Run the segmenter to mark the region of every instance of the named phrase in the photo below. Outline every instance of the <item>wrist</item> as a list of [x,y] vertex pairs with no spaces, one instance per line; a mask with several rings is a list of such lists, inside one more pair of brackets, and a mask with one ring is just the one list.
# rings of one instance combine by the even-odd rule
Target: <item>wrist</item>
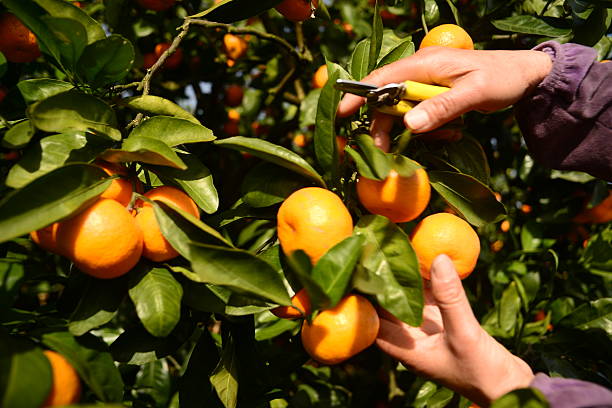
[[493,401],[510,392],[517,389],[529,387],[534,378],[534,374],[530,367],[523,360],[516,356],[510,355],[511,359],[508,363],[507,369],[494,381],[488,381],[480,390],[482,394],[484,406],[489,406]]
[[525,94],[529,93],[534,89],[548,76],[552,69],[554,56],[544,51],[536,50],[526,50],[524,51],[518,51],[524,54],[524,63],[522,68],[525,76],[528,87]]

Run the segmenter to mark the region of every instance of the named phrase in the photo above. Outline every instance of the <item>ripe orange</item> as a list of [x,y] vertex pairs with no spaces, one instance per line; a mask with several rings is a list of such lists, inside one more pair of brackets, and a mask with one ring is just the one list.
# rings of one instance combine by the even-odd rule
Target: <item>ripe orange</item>
[[[100,197],[115,200],[124,206],[128,206],[131,200],[133,191],[132,183],[129,179],[121,177],[113,180],[108,188]],[[104,170],[110,176],[118,175],[124,177],[128,175],[127,168],[121,165],[107,162],[101,160],[96,161],[96,165]]]
[[37,245],[46,250],[53,253],[60,254],[59,247],[57,241],[57,232],[59,225],[58,221],[46,227],[36,231],[31,232],[30,235],[31,238]]
[[[181,65],[183,58],[183,52],[181,48],[177,48],[172,55],[169,56],[164,63],[163,66],[164,69],[173,70],[177,69]],[[170,48],[171,44],[164,42],[165,43],[160,43],[155,46],[154,53],[156,57],[156,61],[168,48]]]
[[226,105],[231,107],[235,107],[241,105],[244,94],[243,90],[241,86],[236,84],[233,84],[228,86],[225,90],[224,99]]
[[0,16],[0,53],[1,51],[9,62],[22,63],[32,62],[41,55],[37,42],[36,36],[14,15],[10,13],[2,13]]
[[317,315],[310,325],[306,320],[302,325],[301,337],[304,347],[312,358],[324,364],[337,364],[357,354],[373,344],[377,336],[380,322],[376,310],[367,299],[359,295],[351,294],[342,299],[334,308],[323,311]]
[[312,81],[312,87],[315,88],[320,88],[324,87],[328,79],[328,73],[327,66],[324,64],[319,67],[313,76]]
[[[154,212],[152,205],[146,202],[141,202],[139,211],[135,218],[136,223],[143,233],[143,249],[142,256],[156,262],[160,262],[175,258],[179,254],[164,237],[161,231]],[[152,200],[157,200],[174,205],[199,219],[199,209],[193,200],[186,194],[177,188],[169,186],[162,186],[153,189],[143,195]]]
[[403,177],[392,169],[385,180],[379,181],[360,176],[357,181],[357,191],[360,203],[372,213],[385,216],[394,223],[398,223],[410,221],[418,217],[425,209],[430,201],[431,189],[426,171],[420,167],[409,177]]
[[610,190],[607,197],[597,205],[589,209],[585,209],[572,220],[577,223],[606,223],[612,221],[612,190]]
[[143,55],[143,68],[146,69],[150,69],[157,61],[158,57],[154,52],[150,52]]
[[295,135],[293,139],[293,144],[294,142],[295,146],[302,148],[306,147],[306,146],[308,142],[305,135],[303,133],[299,133]]
[[314,265],[323,254],[333,246],[351,235],[353,230],[353,223],[350,213],[337,195],[328,190],[317,187],[307,187],[294,192],[282,203],[277,214],[277,231],[282,250],[288,255],[297,250],[303,250],[310,258]]
[[500,240],[497,240],[490,244],[490,247],[491,251],[496,253],[497,252],[501,251],[504,245],[504,242]]
[[60,252],[72,260],[80,270],[94,277],[105,279],[111,279],[125,274],[135,266],[141,256],[143,245],[143,236],[132,216],[124,206],[118,202],[110,199],[102,198],[75,216],[60,223],[57,232],[57,240]]
[[63,406],[78,403],[81,392],[81,383],[77,372],[67,360],[59,353],[49,350],[45,350],[44,353],[50,363],[52,371],[52,386],[49,394],[46,400],[43,404],[43,407]]
[[247,42],[242,38],[238,36],[231,34],[225,34],[223,38],[223,42],[224,50],[226,54],[230,59],[234,60],[238,59],[242,57],[246,54],[247,48]]
[[311,17],[311,16],[318,6],[318,0],[312,0],[312,4],[310,0],[284,0],[279,4],[275,7],[277,11],[290,21],[297,22],[303,21]]
[[175,4],[175,0],[136,0],[138,4],[142,7],[146,9],[157,11],[164,11],[170,8]]
[[306,315],[310,314],[311,306],[309,298],[305,289],[300,289],[291,299],[292,303],[294,307],[286,306],[280,306],[273,309],[271,311],[274,315],[280,318],[289,319],[295,319],[303,317]]
[[228,120],[231,121],[238,122],[240,119],[240,112],[235,109],[229,109],[228,112]]
[[426,34],[420,45],[420,49],[430,46],[440,46],[472,50],[474,49],[473,41],[469,35],[464,29],[457,25],[451,24],[443,24],[435,27]]
[[446,213],[437,213],[424,218],[412,231],[410,239],[419,261],[421,275],[426,279],[430,279],[430,268],[435,257],[441,254],[445,254],[451,258],[460,278],[464,279],[472,272],[476,264],[480,251],[480,242],[477,234],[467,222],[457,216]]
[[508,220],[504,220],[500,225],[500,230],[503,232],[508,232],[510,229],[510,222]]
[[345,137],[341,136],[336,136],[336,144],[338,151],[339,157],[341,160],[344,156],[344,150],[346,146],[347,142],[347,140]]
[[523,213],[528,214],[532,212],[532,206],[528,204],[522,204],[522,207],[521,205],[520,209]]

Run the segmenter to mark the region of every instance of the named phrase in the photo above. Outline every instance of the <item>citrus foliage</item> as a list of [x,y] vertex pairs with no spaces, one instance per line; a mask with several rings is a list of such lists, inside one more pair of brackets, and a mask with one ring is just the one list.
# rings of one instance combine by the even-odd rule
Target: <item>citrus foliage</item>
[[[482,325],[537,371],[611,384],[610,343],[612,229],[607,185],[585,174],[550,171],[531,161],[510,110],[485,116],[474,112],[447,126],[428,142],[411,136],[399,123],[393,130],[390,154],[378,149],[368,135],[371,111],[338,121],[334,112],[342,94],[332,87],[336,79],[361,79],[374,69],[414,53],[428,29],[441,24],[458,24],[470,34],[477,49],[527,49],[548,38],[594,46],[601,60],[610,56],[612,11],[602,2],[563,1],[405,0],[332,0],[312,4],[285,18],[290,1],[270,0],[137,0],[1,0],[0,12],[16,16],[35,36],[38,48],[14,57],[17,40],[33,36],[21,33],[0,53],[0,194],[0,406],[40,407],[49,396],[54,375],[43,350],[55,350],[75,369],[82,384],[81,403],[129,403],[135,406],[277,407],[470,406],[467,400],[404,369],[371,347],[335,367],[314,363],[301,345],[300,328],[328,315],[352,291],[412,325],[420,325],[423,302],[419,260],[407,236],[424,216],[447,211],[465,219],[478,233],[482,250],[474,272],[463,282]],[[283,253],[277,241],[277,212],[282,201],[303,187],[326,188],[342,200],[355,224],[352,235],[340,238],[313,264],[305,251]],[[128,267],[114,279],[98,279],[83,273],[113,259],[114,254],[87,250],[96,232],[87,235],[83,261],[75,259],[78,246],[60,231],[100,203],[116,201],[122,218],[95,224],[94,230],[108,228],[121,240],[132,210],[141,218],[139,230],[160,228],[153,240],[172,254],[130,258]],[[355,187],[358,176],[381,183],[388,177],[414,178],[426,171],[432,189],[410,222],[397,225],[361,204]],[[291,321],[276,317],[269,310],[291,305],[291,295],[304,287],[309,307],[300,300]],[[189,195],[196,208],[150,193],[164,184]],[[58,251],[42,242],[58,223],[62,241]],[[511,406],[522,394],[517,392],[497,404]],[[341,340],[330,347],[344,354],[350,347]],[[534,403],[544,404],[539,394],[525,392]],[[302,217],[299,203],[291,216]],[[114,184],[120,192],[108,198]],[[100,167],[100,159],[115,166]]]

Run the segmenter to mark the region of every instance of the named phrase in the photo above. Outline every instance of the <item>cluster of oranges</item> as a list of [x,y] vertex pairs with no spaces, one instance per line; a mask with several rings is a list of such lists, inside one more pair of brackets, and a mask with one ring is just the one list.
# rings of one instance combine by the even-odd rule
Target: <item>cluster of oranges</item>
[[[179,255],[164,237],[157,222],[152,204],[138,199],[133,208],[129,210],[135,185],[138,191],[140,183],[127,177],[127,170],[124,166],[103,162],[96,163],[109,175],[117,175],[109,187],[94,203],[70,218],[57,222],[30,234],[33,241],[46,250],[70,258],[79,270],[97,278],[108,279],[119,277],[130,271],[138,262],[142,256],[156,262],[166,261]],[[181,190],[168,186],[160,186],[149,191],[143,195],[151,200],[158,200],[175,206],[199,219],[199,209],[193,200]]]

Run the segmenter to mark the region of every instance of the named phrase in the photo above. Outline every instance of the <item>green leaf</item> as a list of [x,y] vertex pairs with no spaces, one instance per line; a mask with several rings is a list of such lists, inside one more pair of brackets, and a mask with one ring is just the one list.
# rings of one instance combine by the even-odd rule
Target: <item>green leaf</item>
[[491,404],[491,408],[513,408],[517,407],[526,408],[548,408],[549,404],[544,395],[537,388],[525,388],[512,391],[496,400]]
[[231,23],[245,19],[259,14],[277,5],[282,0],[260,0],[256,2],[249,0],[224,0],[210,8],[190,17],[197,18],[206,17],[206,20],[224,23]]
[[35,180],[20,190],[13,191],[0,201],[0,242],[4,242],[44,227],[54,222],[69,216],[88,205],[107,189],[111,182],[104,171],[96,166],[80,164],[70,164],[55,170]]
[[556,242],[556,240],[552,238],[544,238],[544,231],[541,223],[534,220],[531,220],[524,224],[521,229],[521,236],[520,234],[522,248],[527,251],[533,251],[542,248],[551,248]]
[[147,399],[149,398],[157,403],[158,405],[170,408],[168,404],[172,395],[174,379],[174,373],[170,368],[167,359],[163,359],[144,364],[139,370],[134,383],[134,388],[139,393],[145,394]]
[[109,145],[104,140],[93,135],[80,132],[68,133],[48,136],[34,143],[26,149],[21,159],[10,170],[6,180],[6,185],[13,188],[21,188],[36,179],[70,162],[90,162]]
[[63,61],[72,69],[76,66],[78,60],[87,44],[87,33],[84,26],[77,21],[68,18],[46,16],[41,19],[55,36],[57,40],[57,44]]
[[297,250],[284,258],[288,264],[297,279],[305,289],[307,293],[313,310],[324,309],[328,308],[331,303],[331,300],[324,289],[321,286],[312,276],[312,267],[310,258],[303,250]]
[[216,344],[208,330],[203,330],[192,352],[188,356],[188,360],[182,364],[186,369],[179,383],[179,399],[181,408],[201,408],[203,400],[213,408],[221,407],[222,406],[209,379],[218,363],[219,357],[219,353]]
[[126,279],[122,277],[121,278],[105,280],[85,276],[86,281],[79,301],[71,316],[68,325],[69,332],[76,336],[80,336],[111,321],[117,313],[119,307],[127,292],[127,286]]
[[117,402],[122,401],[124,385],[119,371],[116,367],[105,343],[95,336],[88,334],[75,338],[68,332],[51,332],[42,334],[41,340],[45,345],[61,354],[68,360],[78,373],[80,378],[99,399],[105,402]]
[[359,81],[369,73],[369,58],[370,46],[371,40],[367,38],[358,43],[353,52],[349,65],[349,70],[351,75],[354,79]]
[[220,140],[216,140],[214,143],[219,146],[249,153],[262,159],[286,168],[313,180],[321,186],[325,186],[323,179],[307,161],[295,153],[283,147],[261,139],[237,136]]
[[436,0],[425,0],[424,4],[425,4],[423,12],[424,13],[425,21],[428,26],[436,25],[440,18],[440,11]]
[[317,88],[310,91],[302,101],[300,105],[300,109],[299,124],[300,128],[306,128],[310,126],[315,124],[316,118],[317,107],[319,99],[321,93],[321,89]]
[[0,260],[0,282],[2,282],[2,296],[0,296],[0,311],[7,310],[12,306],[19,295],[20,289],[26,274],[26,269],[25,264],[28,260],[19,260],[8,257]]
[[149,115],[160,115],[171,116],[186,120],[199,125],[200,123],[193,115],[186,111],[178,105],[171,101],[158,96],[150,95],[143,96],[140,96],[128,98],[120,101],[121,104],[135,111]]
[[612,273],[612,259],[609,254],[612,253],[612,228],[608,227],[608,228],[593,236],[588,240],[588,244],[582,256],[581,260],[592,273]]
[[[384,152],[379,148],[375,146],[371,136],[364,134],[357,134],[354,139],[360,149],[360,154],[362,158],[362,161],[356,161],[357,166],[360,173],[361,174],[368,178],[368,174],[374,176],[373,179],[378,180],[384,180],[388,175],[392,168],[392,156]],[[367,169],[363,168],[364,163],[367,167]],[[361,173],[363,169],[364,174]]]
[[227,287],[238,293],[255,296],[282,305],[290,305],[291,301],[280,275],[266,262],[245,251],[195,243],[190,245],[190,256],[193,269],[205,282]]
[[570,28],[559,28],[548,24],[544,19],[533,16],[525,15],[518,15],[499,20],[492,20],[491,23],[498,29],[504,31],[508,31],[516,33],[539,35],[549,37],[560,37],[569,34],[571,30]]
[[162,141],[157,139],[142,136],[125,139],[122,144],[121,149],[107,149],[100,157],[107,161],[116,163],[138,161],[144,163],[162,166],[166,166],[183,170],[187,170],[187,166],[172,148]]
[[429,171],[428,174],[431,185],[454,210],[462,215],[467,221],[476,226],[482,226],[488,223],[498,222],[506,216],[506,210],[502,204],[496,200],[494,194],[489,188],[473,177],[464,174],[445,171]]
[[182,144],[204,142],[208,142],[216,139],[211,130],[203,126],[184,119],[166,116],[154,116],[138,126],[130,133],[129,137],[147,137],[161,140],[172,147]]
[[427,408],[442,408],[446,406],[452,400],[455,395],[453,391],[447,388],[440,388],[428,399],[427,404]]
[[499,315],[498,319],[500,328],[508,333],[514,333],[515,327],[517,324],[517,317],[520,313],[521,301],[518,291],[516,282],[512,282],[503,292],[499,305]]
[[367,73],[371,72],[376,66],[377,62],[380,52],[382,44],[383,38],[383,28],[382,19],[380,15],[380,3],[376,1],[375,6],[372,29],[372,34],[370,38],[370,41],[368,53],[368,64]]
[[559,321],[558,325],[561,327],[573,328],[581,330],[598,329],[604,330],[610,336],[612,336],[612,298],[602,298],[597,300],[582,304],[575,309],[569,314]]
[[396,225],[390,222],[385,216],[369,215],[361,218],[355,228],[355,234],[366,236],[366,241],[354,282],[357,288],[367,293],[375,294],[380,305],[399,319],[412,326],[418,326],[422,323],[423,296],[422,281],[416,254],[410,244],[408,236]]
[[489,184],[490,170],[484,150],[478,141],[472,137],[464,136],[461,140],[453,143],[449,143],[444,147],[447,154],[449,163],[460,170],[462,173],[467,174],[477,179],[487,186]]
[[209,214],[216,212],[219,205],[219,198],[217,190],[213,182],[213,177],[210,171],[195,155],[179,154],[179,158],[184,162],[187,167],[185,171],[169,167],[157,166],[147,166],[166,184],[170,184],[178,186],[190,196],[202,210]]
[[51,16],[72,19],[79,22],[85,29],[87,34],[87,43],[92,43],[106,37],[104,30],[100,24],[80,8],[68,2],[61,0],[34,0],[37,4],[47,11]]
[[235,346],[232,336],[225,336],[223,342],[223,349],[219,363],[210,377],[210,380],[220,400],[226,408],[233,408],[237,407],[238,389],[237,371],[238,367],[238,357],[235,352]]
[[32,123],[36,128],[48,132],[63,133],[71,131],[83,131],[103,134],[114,140],[121,140],[121,134],[117,128],[118,124],[114,111],[103,101],[93,96],[76,91],[69,91],[57,94],[31,105],[28,110],[28,115]]
[[0,52],[0,78],[4,76],[6,74],[8,65],[7,61],[5,56]]
[[403,41],[398,44],[381,58],[378,63],[376,67],[377,69],[383,66],[399,60],[414,54],[415,50],[415,46],[411,39],[408,39]]
[[40,407],[46,399],[51,389],[52,383],[52,373],[50,363],[40,348],[35,347],[28,339],[9,336],[4,331],[0,331],[0,368],[0,403],[1,407],[23,408]]
[[348,79],[349,75],[343,68],[338,65],[327,61],[328,75],[328,80],[325,86],[322,88],[317,107],[316,122],[314,138],[314,149],[317,162],[331,180],[338,180],[335,174],[339,172],[338,165],[338,150],[336,140],[337,135],[335,125],[337,107],[340,101],[341,92],[335,89],[334,85],[337,79]]
[[27,104],[30,104],[73,89],[73,85],[67,82],[55,79],[45,78],[36,78],[34,79],[29,79],[20,81],[17,86]]
[[267,207],[284,201],[290,194],[299,189],[308,186],[309,182],[305,179],[276,165],[264,162],[257,165],[247,174],[243,181],[241,190],[244,202],[250,206],[256,208]]
[[109,37],[100,40],[88,45],[85,49],[78,62],[78,73],[80,77],[90,85],[94,87],[99,88],[121,81],[128,73],[134,63],[135,53],[134,48],[130,41],[119,35],[114,34]]
[[163,268],[153,268],[146,266],[141,266],[130,282],[129,295],[133,302],[136,308],[136,312],[140,320],[147,331],[154,336],[159,337],[165,337],[169,335],[178,323],[181,315],[180,310],[183,291],[182,286],[178,283],[167,269]]
[[5,134],[1,142],[2,147],[9,149],[20,149],[26,146],[30,141],[34,135],[35,132],[29,120],[24,121],[20,122],[9,129]]

